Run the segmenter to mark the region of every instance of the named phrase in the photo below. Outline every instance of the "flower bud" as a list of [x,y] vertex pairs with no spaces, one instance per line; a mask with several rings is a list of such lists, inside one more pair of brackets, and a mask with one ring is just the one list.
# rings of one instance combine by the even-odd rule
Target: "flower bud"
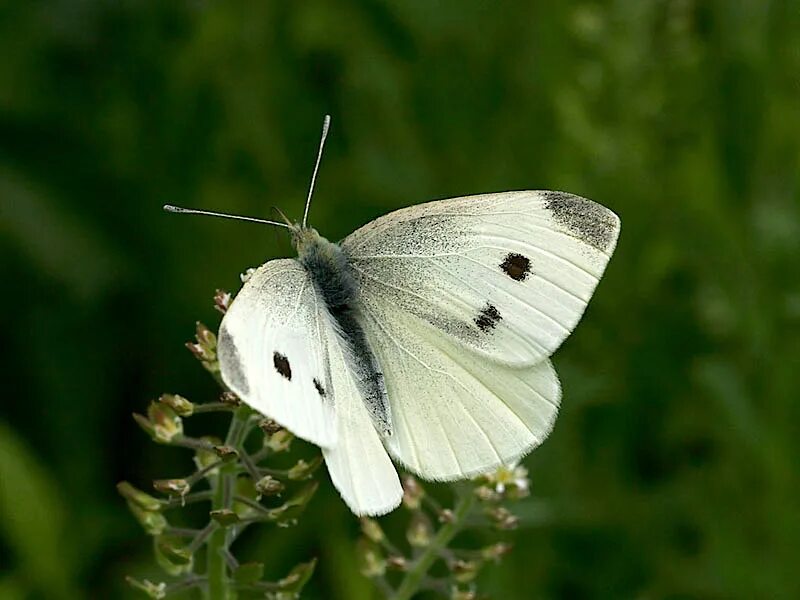
[[459,583],[469,583],[476,578],[480,565],[474,561],[469,561],[457,559],[450,562],[449,566],[455,580]]
[[148,420],[152,425],[152,435],[155,441],[161,443],[168,444],[175,438],[183,434],[182,420],[173,409],[166,405],[155,402],[151,402],[148,408]]
[[292,467],[288,470],[288,478],[293,481],[309,479],[322,463],[322,455],[319,454],[309,462],[307,462],[301,459]]
[[358,543],[357,549],[359,564],[359,569],[362,575],[368,578],[382,577],[385,573],[387,565],[379,549],[373,544],[362,538]]
[[215,354],[217,341],[214,333],[204,324],[198,321],[196,324],[196,337],[199,344],[201,345],[207,350]]
[[282,429],[265,438],[265,446],[274,452],[280,452],[288,450],[294,437],[288,430]]
[[169,524],[163,514],[143,509],[141,506],[129,501],[127,504],[129,509],[135,518],[143,528],[148,535],[155,536],[161,535]]
[[238,458],[239,454],[237,450],[234,447],[226,445],[219,445],[214,447],[214,451],[219,458],[224,462],[230,462]]
[[170,536],[159,536],[154,539],[154,553],[158,564],[170,575],[177,576],[191,572],[193,567],[193,556],[186,547],[181,539]]
[[133,504],[145,511],[158,512],[162,507],[162,502],[158,499],[136,488],[127,481],[123,481],[117,484],[117,490],[128,502]]
[[413,547],[425,547],[430,544],[432,536],[432,527],[428,518],[423,512],[414,512],[406,534],[409,544]]
[[493,523],[497,529],[504,530],[510,530],[515,529],[518,525],[519,519],[507,509],[501,506],[500,506],[487,510],[486,514]]
[[159,397],[158,401],[172,409],[179,417],[188,417],[192,415],[194,411],[194,405],[185,398],[177,394],[163,394]]
[[386,558],[386,566],[390,569],[396,571],[406,571],[408,568],[408,562],[405,557],[397,555],[393,555]]
[[229,308],[230,304],[232,298],[230,293],[221,289],[217,289],[213,298],[215,307],[220,313],[225,314]]
[[382,529],[376,520],[368,517],[363,517],[360,519],[361,529],[365,536],[372,542],[379,543],[386,538]]
[[269,418],[265,418],[260,420],[258,424],[259,427],[265,434],[270,435],[274,434],[283,429],[282,426],[275,421]]
[[185,496],[189,491],[191,487],[185,479],[167,479],[163,480],[155,480],[153,483],[154,488],[158,491],[173,496]]
[[264,568],[264,564],[259,562],[249,562],[238,565],[233,571],[233,580],[238,583],[241,584],[253,583],[259,581],[263,576]]
[[440,523],[444,524],[451,523],[455,521],[455,516],[452,510],[448,508],[441,510],[438,515],[438,519]]
[[512,546],[507,543],[499,542],[483,548],[480,552],[483,559],[488,560],[498,561],[512,550]]
[[[195,451],[194,462],[199,471],[206,468],[219,461],[219,457],[216,451],[212,449],[207,449],[199,448]],[[212,448],[223,444],[219,438],[212,436],[205,436],[199,439],[208,443]],[[206,473],[207,478],[215,476],[218,474],[218,469],[214,468]]]
[[496,503],[502,499],[500,495],[493,489],[487,486],[483,485],[475,488],[474,493],[478,500],[485,503]]
[[241,406],[241,401],[235,393],[231,391],[225,391],[220,394],[219,401],[223,404],[236,407]]
[[476,592],[472,590],[462,590],[456,587],[453,587],[450,596],[451,600],[476,600],[477,596]]
[[404,493],[403,496],[403,503],[406,508],[413,510],[418,510],[425,493],[424,490],[419,483],[413,476],[408,475],[403,478],[402,484]]
[[132,587],[146,594],[150,599],[161,600],[166,597],[167,587],[166,583],[162,582],[158,583],[154,583],[147,580],[140,581],[128,576],[125,581]]
[[296,598],[300,596],[300,593],[313,574],[316,566],[316,559],[313,559],[306,563],[301,563],[294,567],[287,576],[277,582],[280,590],[290,598]]
[[219,509],[210,511],[209,514],[212,519],[224,527],[228,527],[232,525],[237,524],[240,520],[239,516],[231,509]]
[[267,475],[255,483],[255,488],[258,493],[264,496],[274,496],[280,494],[285,488],[284,484],[280,481],[269,475]]

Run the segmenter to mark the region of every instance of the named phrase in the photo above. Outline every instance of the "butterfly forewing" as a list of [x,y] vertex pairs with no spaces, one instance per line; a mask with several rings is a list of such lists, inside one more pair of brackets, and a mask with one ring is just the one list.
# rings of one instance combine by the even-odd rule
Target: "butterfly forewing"
[[307,272],[295,259],[269,261],[252,274],[232,303],[221,324],[218,345],[220,363],[223,379],[247,404],[286,427],[296,435],[322,447],[332,481],[352,511],[357,514],[384,514],[397,506],[403,494],[397,473],[383,446],[356,381],[350,350],[337,332],[335,324]]
[[416,315],[459,344],[493,361],[514,366],[532,365],[551,355],[576,326],[615,247],[620,222],[613,212],[589,200],[563,193],[530,191],[483,195],[431,202],[393,212],[366,225],[341,242],[360,285],[361,296],[391,303],[398,311]]
[[226,384],[246,403],[265,415],[274,419],[300,437],[323,447],[330,446],[336,442],[336,429],[327,344],[325,343],[326,313],[306,272],[294,259],[271,260],[254,271],[234,300],[221,323],[218,342],[218,352],[222,377]]

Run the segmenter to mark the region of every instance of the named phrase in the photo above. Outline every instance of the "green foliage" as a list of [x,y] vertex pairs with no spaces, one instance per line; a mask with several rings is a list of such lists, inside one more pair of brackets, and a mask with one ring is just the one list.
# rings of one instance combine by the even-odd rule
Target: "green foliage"
[[[563,409],[552,437],[527,460],[534,496],[514,508],[520,521],[504,564],[481,573],[481,588],[496,598],[603,597],[793,598],[800,595],[794,564],[800,552],[798,405],[800,314],[800,101],[800,12],[796,0],[618,0],[614,2],[256,2],[87,2],[0,2],[0,267],[6,397],[3,404],[0,553],[0,596],[134,598],[122,576],[158,581],[152,548],[112,485],[119,480],[141,482],[191,470],[184,456],[152,443],[128,417],[166,388],[204,404],[218,400],[177,345],[197,318],[212,322],[205,300],[217,285],[236,290],[239,271],[291,251],[280,232],[252,225],[161,214],[164,202],[264,216],[273,203],[293,217],[300,216],[323,113],[334,119],[310,221],[333,240],[387,210],[438,197],[521,188],[563,189],[595,199],[618,212],[623,222],[619,247],[580,327],[554,358],[564,387]],[[318,554],[319,562],[305,592],[312,598],[363,598],[372,593],[356,570],[358,526],[324,478],[298,528],[241,539],[242,562],[262,562],[270,582]],[[198,433],[225,436],[213,416],[200,414],[188,420]],[[386,531],[400,538],[405,530],[389,518]]]

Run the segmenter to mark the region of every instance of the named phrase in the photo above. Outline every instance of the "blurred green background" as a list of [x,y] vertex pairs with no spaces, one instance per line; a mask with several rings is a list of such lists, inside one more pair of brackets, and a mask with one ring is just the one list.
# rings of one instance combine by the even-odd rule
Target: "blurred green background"
[[[236,291],[240,271],[292,251],[284,233],[266,227],[161,213],[164,202],[269,217],[272,205],[300,216],[324,112],[334,117],[310,220],[333,240],[388,210],[431,199],[510,189],[560,189],[590,197],[618,212],[623,224],[619,247],[580,327],[554,358],[564,386],[563,410],[551,439],[527,459],[535,501],[547,504],[546,519],[523,518],[511,556],[481,579],[482,589],[496,598],[800,598],[800,478],[797,473],[800,433],[800,5],[797,0],[620,0],[605,2],[319,2],[8,0],[0,2],[0,262],[4,354],[0,452],[0,598],[133,598],[122,576],[157,576],[149,542],[113,489],[122,478],[147,489],[150,479],[184,474],[189,456],[151,443],[129,417],[164,390],[200,401],[213,398],[216,388],[182,346],[198,318],[216,327],[211,297],[216,286]],[[352,555],[358,527],[323,476],[323,487],[297,529],[265,533],[249,550],[267,561],[271,578],[316,554],[321,560],[309,598],[362,598],[371,588],[359,575]]]

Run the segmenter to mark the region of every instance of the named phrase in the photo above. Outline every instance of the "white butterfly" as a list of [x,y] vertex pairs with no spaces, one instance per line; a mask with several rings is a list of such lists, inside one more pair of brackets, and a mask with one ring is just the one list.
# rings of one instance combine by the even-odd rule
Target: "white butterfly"
[[[516,461],[540,444],[551,431],[560,403],[560,384],[549,357],[577,325],[615,247],[621,224],[614,212],[579,196],[553,191],[516,191],[435,201],[395,211],[367,224],[335,245],[307,226],[308,200],[302,224],[269,223],[289,227],[298,258],[270,260],[250,274],[222,321],[217,342],[222,378],[247,404],[282,424],[298,436],[321,447],[333,483],[351,510],[358,515],[383,515],[399,505],[403,491],[391,458],[426,480],[464,479]],[[319,149],[321,154],[329,122],[327,116]]]

